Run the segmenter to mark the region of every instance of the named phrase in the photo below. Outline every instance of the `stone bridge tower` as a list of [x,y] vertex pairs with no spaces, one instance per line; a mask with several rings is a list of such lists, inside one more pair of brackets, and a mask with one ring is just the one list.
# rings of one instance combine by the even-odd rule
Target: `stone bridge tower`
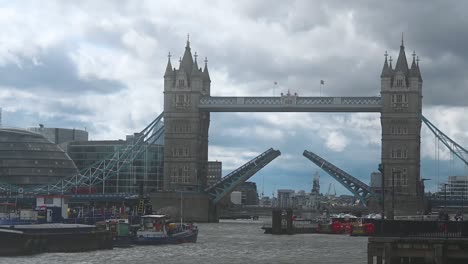
[[381,115],[382,137],[382,160],[385,182],[385,216],[416,214],[421,212],[423,204],[423,193],[420,175],[420,140],[422,105],[422,80],[419,68],[419,61],[413,52],[412,65],[409,69],[402,40],[398,57],[394,70],[392,66],[392,60],[387,61],[387,54],[385,54],[385,60],[381,76],[381,86],[382,108]]
[[184,54],[180,62],[179,69],[173,68],[169,57],[164,77],[164,111],[165,133],[164,139],[165,143],[164,156],[164,190],[201,190],[206,186],[208,151],[208,133],[210,118],[209,112],[203,112],[199,110],[198,105],[200,96],[210,96],[210,80],[206,58],[204,70],[198,66],[197,58],[197,54],[193,57],[191,51],[189,39],[187,42]]

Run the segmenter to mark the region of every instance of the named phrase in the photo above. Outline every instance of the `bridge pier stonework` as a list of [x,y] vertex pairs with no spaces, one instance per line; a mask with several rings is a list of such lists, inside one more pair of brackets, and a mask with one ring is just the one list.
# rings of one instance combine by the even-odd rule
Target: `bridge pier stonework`
[[164,77],[164,113],[165,133],[164,140],[165,144],[164,153],[164,188],[166,191],[175,190],[200,191],[204,189],[206,185],[208,153],[208,134],[210,118],[210,113],[205,111],[200,111],[198,104],[201,96],[210,96],[210,85],[211,81],[207,67],[207,61],[205,58],[205,66],[204,70],[198,67],[197,53],[193,59],[188,39],[184,54],[180,62],[179,69],[172,68],[170,54]]
[[399,54],[394,70],[392,66],[391,56],[388,63],[386,53],[381,78],[381,92],[382,104],[381,115],[382,137],[382,150],[381,157],[383,168],[385,192],[385,215],[391,218],[395,215],[421,214],[423,209],[423,189],[420,176],[420,140],[422,105],[422,80],[417,59],[414,53],[411,69],[408,65],[402,40]]

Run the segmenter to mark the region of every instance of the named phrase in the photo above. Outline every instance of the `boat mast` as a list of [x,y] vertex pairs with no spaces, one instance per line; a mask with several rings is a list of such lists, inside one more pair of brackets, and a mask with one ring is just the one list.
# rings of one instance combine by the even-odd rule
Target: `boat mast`
[[183,195],[182,197],[183,193],[181,189],[180,194],[180,201],[181,199],[180,208],[180,223],[182,227],[183,219]]

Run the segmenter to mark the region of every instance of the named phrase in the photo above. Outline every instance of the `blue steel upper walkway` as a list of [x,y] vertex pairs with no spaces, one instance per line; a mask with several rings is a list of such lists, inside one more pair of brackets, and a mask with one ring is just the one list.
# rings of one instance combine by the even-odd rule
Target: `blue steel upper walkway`
[[213,97],[209,96],[201,97],[198,106],[200,110],[212,112],[381,112],[382,104],[381,97],[301,97],[294,94],[288,94],[278,97]]

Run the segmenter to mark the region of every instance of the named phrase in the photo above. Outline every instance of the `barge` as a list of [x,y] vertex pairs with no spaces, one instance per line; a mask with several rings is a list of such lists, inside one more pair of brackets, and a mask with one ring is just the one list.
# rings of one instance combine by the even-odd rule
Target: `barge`
[[0,256],[13,255],[23,255],[34,254],[44,252],[79,252],[103,249],[113,249],[113,240],[110,232],[97,230],[95,226],[75,224],[37,224],[35,225],[4,225],[0,226]]

